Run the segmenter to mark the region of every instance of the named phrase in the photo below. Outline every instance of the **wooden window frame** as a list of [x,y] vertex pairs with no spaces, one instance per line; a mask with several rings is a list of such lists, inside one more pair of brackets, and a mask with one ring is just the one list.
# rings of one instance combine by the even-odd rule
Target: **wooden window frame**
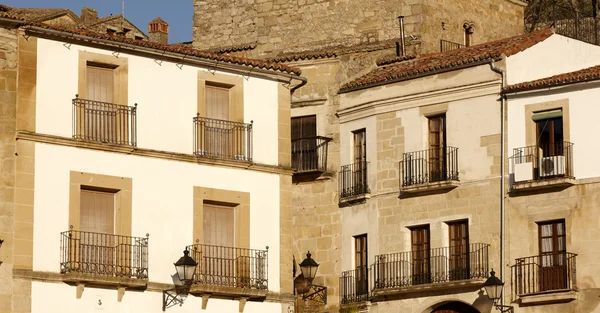
[[570,118],[569,99],[562,99],[560,100],[537,103],[525,105],[525,125],[526,146],[533,146],[537,145],[537,124],[533,119],[534,115],[545,111],[560,110],[562,111],[563,133],[563,140],[566,142],[570,142]]
[[113,92],[114,93],[113,98],[114,104],[124,105],[128,105],[128,59],[124,57],[117,58],[111,55],[98,54],[86,51],[79,51],[78,76],[78,93],[80,99],[87,99],[87,65],[102,67],[105,67],[114,69]]
[[[449,248],[449,272],[450,280],[455,280],[470,279],[470,247],[469,224],[468,220],[456,220],[458,221],[447,222],[448,228]],[[457,240],[453,235],[453,228],[459,225],[465,225],[465,231],[462,237]],[[466,242],[464,248],[458,248],[465,251],[455,251],[456,247],[461,247],[460,243],[464,238]],[[459,241],[458,245],[453,244]]]
[[[353,163],[366,162],[367,158],[367,135],[366,128],[356,130],[352,131],[353,136],[352,147],[352,151]],[[359,134],[362,134],[363,141],[362,142],[362,147],[360,147],[362,156],[359,161],[359,159],[357,156],[357,152],[359,148],[357,141],[357,137],[361,135]]]
[[203,225],[204,221],[203,208],[205,202],[210,202],[223,203],[234,207],[235,211],[234,215],[235,227],[235,237],[234,241],[237,248],[250,248],[250,194],[246,192],[242,192],[195,186],[193,192],[194,213],[193,220],[193,243],[203,243]]
[[[411,244],[412,262],[413,266],[412,270],[413,276],[413,284],[425,284],[430,283],[431,279],[431,229],[429,224],[416,226],[409,227],[411,238]],[[426,237],[425,237],[426,247],[419,250],[415,250],[415,233],[419,231],[426,231]],[[418,251],[423,251],[422,256],[415,252]],[[418,245],[425,246],[425,244],[423,243]]]
[[206,117],[206,86],[211,85],[228,88],[230,89],[229,98],[229,121],[243,123],[244,121],[244,104],[243,89],[244,81],[242,77],[218,73],[211,73],[201,69],[198,73],[197,113],[198,113],[200,117]]

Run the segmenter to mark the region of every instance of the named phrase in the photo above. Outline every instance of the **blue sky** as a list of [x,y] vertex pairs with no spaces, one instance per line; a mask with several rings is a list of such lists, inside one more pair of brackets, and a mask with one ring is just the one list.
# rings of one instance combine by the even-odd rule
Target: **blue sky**
[[[169,23],[169,40],[171,43],[187,41],[191,41],[192,37],[193,7],[193,0],[125,0],[125,17],[143,31],[147,33],[147,23],[158,16],[159,16]],[[0,4],[16,7],[37,7],[68,8],[79,16],[81,12],[82,7],[86,6],[94,8],[98,11],[100,17],[121,13],[121,0],[0,0]]]

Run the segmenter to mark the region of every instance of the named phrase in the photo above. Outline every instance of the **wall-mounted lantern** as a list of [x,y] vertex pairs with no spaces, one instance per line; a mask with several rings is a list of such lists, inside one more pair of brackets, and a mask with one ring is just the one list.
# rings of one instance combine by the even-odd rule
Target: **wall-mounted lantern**
[[184,300],[188,293],[190,285],[192,284],[197,265],[197,262],[193,258],[189,256],[189,252],[187,249],[183,252],[184,254],[174,265],[176,269],[176,275],[178,279],[175,288],[163,291],[163,312],[167,308],[177,304],[182,305]]
[[[302,300],[310,300],[326,304],[327,302],[327,288],[324,286],[316,285],[312,283],[316,275],[319,264],[313,259],[311,257],[310,251],[308,251],[307,256],[299,265],[301,270],[301,274],[294,278],[294,293],[302,296]],[[295,267],[295,260],[294,263],[294,271],[293,275],[295,276],[296,272]]]
[[504,284],[499,278],[495,276],[495,272],[492,268],[492,270],[489,277],[484,284],[484,288],[488,296],[493,302],[496,309],[502,312],[514,312],[514,307],[510,306],[499,304],[498,303],[502,296],[502,292]]

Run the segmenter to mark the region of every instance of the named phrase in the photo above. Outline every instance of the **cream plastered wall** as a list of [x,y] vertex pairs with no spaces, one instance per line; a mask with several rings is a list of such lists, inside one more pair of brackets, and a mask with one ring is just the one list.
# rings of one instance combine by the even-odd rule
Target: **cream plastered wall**
[[[164,62],[160,65],[151,58],[119,53],[118,59],[128,59],[128,105],[138,104],[137,119],[137,133],[138,147],[172,152],[191,154],[193,150],[193,124],[192,119],[196,116],[198,104],[198,71],[207,71],[207,69],[185,65],[181,69],[171,62]],[[72,44],[69,49],[61,42],[43,39],[39,39],[38,44],[37,90],[36,125],[36,132],[66,137],[72,137],[72,100],[78,92],[78,75],[79,51],[85,51],[105,55],[117,59],[112,51],[92,48]],[[253,150],[255,163],[278,164],[278,82],[251,77],[247,80],[243,78],[244,102],[244,123],[253,122]]]
[[[158,292],[127,292],[121,302],[117,302],[116,290],[112,290],[93,288],[86,288],[83,293],[81,299],[75,299],[75,288],[64,284],[58,284],[38,282],[32,282],[32,296],[31,313],[75,313],[100,312],[123,313],[140,312],[157,313],[162,312],[162,294]],[[202,298],[188,295],[182,306],[177,305],[168,308],[166,312],[173,313],[195,313],[199,312],[208,313],[239,313],[239,301],[215,299],[209,299],[206,310],[202,310]],[[282,305],[278,303],[249,302],[244,306],[244,313],[282,313]],[[99,301],[103,305],[98,305]]]
[[355,241],[354,236],[367,234],[368,260],[369,266],[373,263],[375,255],[379,254],[378,231],[378,215],[377,206],[375,201],[371,201],[366,204],[346,207],[341,209],[342,213],[341,219],[343,227],[342,228],[342,271],[352,270],[356,268],[355,259]]
[[600,83],[590,83],[583,85],[575,86],[552,92],[542,92],[523,94],[516,97],[509,97],[508,104],[508,147],[507,154],[511,157],[513,149],[527,146],[525,125],[534,122],[525,116],[525,106],[558,101],[568,101],[570,123],[569,124],[570,140],[573,144],[573,156],[574,174],[577,179],[600,177],[600,168],[597,160],[600,152],[595,135],[589,135],[597,133],[598,125],[596,118],[600,113],[600,107],[596,104],[600,96]]
[[42,156],[35,159],[34,257],[33,270],[38,271],[58,272],[60,260],[60,233],[69,229],[69,186],[70,172],[75,171],[130,178],[132,182],[132,237],[143,237],[149,232],[149,278],[150,282],[172,283],[171,275],[175,273],[173,263],[181,256],[185,246],[193,244],[194,186],[250,193],[250,249],[264,249],[269,245],[269,291],[280,291],[279,246],[279,200],[280,180],[278,175],[215,167],[179,162],[43,144],[35,144],[36,153]]
[[521,52],[507,58],[507,85],[530,81],[563,73],[571,72],[577,70],[598,65],[600,62],[600,47],[556,34],[549,38]]

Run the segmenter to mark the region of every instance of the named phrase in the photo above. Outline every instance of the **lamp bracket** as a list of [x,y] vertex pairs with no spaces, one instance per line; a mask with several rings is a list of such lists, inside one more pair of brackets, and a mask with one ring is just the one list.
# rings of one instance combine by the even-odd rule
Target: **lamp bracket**
[[495,308],[503,313],[506,313],[511,312],[509,313],[514,313],[514,308],[513,306],[497,304],[494,304]]
[[182,294],[187,294],[188,290],[187,291],[187,286],[181,286],[179,287],[178,287],[166,290],[163,291],[163,303],[162,310],[165,311],[167,307],[168,308],[169,308],[178,304],[181,306],[183,305],[184,299],[181,295]]
[[318,285],[315,285],[311,284],[309,288],[309,291],[302,296],[302,300],[311,300],[316,302],[320,302],[324,304],[327,304],[327,287]]

